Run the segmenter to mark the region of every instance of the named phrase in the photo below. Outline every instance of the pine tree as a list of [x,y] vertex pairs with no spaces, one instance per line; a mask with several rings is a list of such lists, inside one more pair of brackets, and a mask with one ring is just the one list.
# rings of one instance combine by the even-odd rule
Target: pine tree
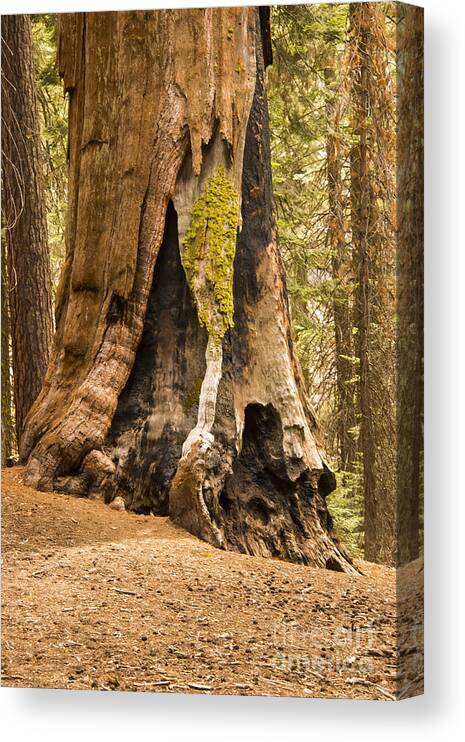
[[357,332],[357,348],[359,363],[360,448],[363,457],[365,556],[370,561],[395,564],[397,536],[396,437],[396,350],[395,315],[396,268],[394,220],[395,216],[395,138],[393,85],[387,69],[388,44],[383,6],[377,3],[355,3],[350,6],[351,38],[351,61],[354,143],[351,156],[351,214],[354,255],[354,276],[356,284],[354,322]]
[[397,473],[399,498],[398,561],[402,563],[418,557],[420,524],[419,517],[422,482],[421,470],[423,431],[422,421],[423,403],[423,152],[423,9],[399,3],[397,33],[397,121],[398,213],[397,244],[398,263],[397,267],[398,293],[397,307],[398,321],[398,354],[397,435],[400,443],[397,453]]

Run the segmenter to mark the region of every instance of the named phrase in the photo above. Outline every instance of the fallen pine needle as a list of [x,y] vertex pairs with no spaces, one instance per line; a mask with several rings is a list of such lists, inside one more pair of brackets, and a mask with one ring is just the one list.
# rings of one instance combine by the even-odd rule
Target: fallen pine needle
[[137,592],[124,589],[114,588],[115,592],[126,595],[137,596],[138,594]]
[[201,684],[193,683],[188,683],[188,687],[189,687],[196,690],[210,690],[213,688],[210,686]]
[[396,696],[391,693],[375,683],[372,682],[365,679],[361,678],[352,677],[347,679],[346,682],[352,685],[357,684],[369,687],[373,687],[386,697],[391,700],[396,700]]

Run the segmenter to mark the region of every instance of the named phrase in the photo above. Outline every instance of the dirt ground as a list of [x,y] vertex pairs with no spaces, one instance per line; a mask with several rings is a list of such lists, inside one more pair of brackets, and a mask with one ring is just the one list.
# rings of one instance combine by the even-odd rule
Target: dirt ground
[[173,525],[168,519],[114,511],[98,501],[38,492],[22,484],[22,469],[3,470],[2,515],[2,669],[3,686],[81,689],[366,698],[387,700],[422,693],[422,566],[416,561],[403,572],[400,613],[396,608],[396,571],[359,561],[360,577],[216,550]]

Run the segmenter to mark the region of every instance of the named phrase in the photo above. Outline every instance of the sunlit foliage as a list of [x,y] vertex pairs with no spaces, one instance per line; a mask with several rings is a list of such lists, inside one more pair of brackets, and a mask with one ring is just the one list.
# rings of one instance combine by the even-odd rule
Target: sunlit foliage
[[56,16],[52,14],[41,14],[32,16],[32,22],[34,49],[34,58],[37,80],[37,91],[43,152],[45,187],[47,203],[47,215],[52,277],[54,288],[56,288],[64,255],[64,242],[67,183],[67,101],[56,66]]

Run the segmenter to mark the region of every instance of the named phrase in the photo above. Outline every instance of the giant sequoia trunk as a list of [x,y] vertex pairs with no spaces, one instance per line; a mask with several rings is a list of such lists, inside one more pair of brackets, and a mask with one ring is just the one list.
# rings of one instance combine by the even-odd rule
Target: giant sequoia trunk
[[53,333],[52,301],[45,199],[44,194],[32,50],[31,20],[27,15],[2,16],[2,174],[3,218],[7,242],[8,286],[14,391],[16,434],[19,441],[27,413],[40,391],[50,356]]
[[316,441],[316,425],[303,388],[291,338],[286,289],[273,218],[264,67],[258,10],[251,8],[176,11],[72,14],[61,18],[59,65],[70,97],[69,130],[70,169],[66,259],[58,298],[56,345],[44,387],[30,415],[21,448],[29,482],[42,489],[56,489],[83,495],[102,492],[107,502],[119,494],[132,511],[166,515],[215,546],[339,569],[353,569],[333,535],[325,498],[334,485]]

